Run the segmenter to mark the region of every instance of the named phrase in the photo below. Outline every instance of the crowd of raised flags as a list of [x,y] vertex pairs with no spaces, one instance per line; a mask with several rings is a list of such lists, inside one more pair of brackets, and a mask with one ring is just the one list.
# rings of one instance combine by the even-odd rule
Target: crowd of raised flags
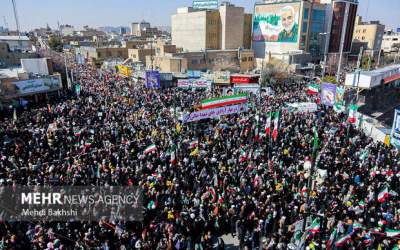
[[[139,223],[118,221],[98,223],[61,222],[57,224],[45,223],[0,223],[1,245],[6,249],[178,249],[218,249],[223,245],[218,238],[224,234],[231,234],[238,238],[241,249],[398,249],[400,245],[400,206],[398,193],[400,189],[400,156],[398,151],[376,142],[355,128],[355,107],[348,105],[348,116],[343,110],[342,91],[338,85],[335,92],[339,94],[332,107],[321,102],[322,89],[319,84],[308,85],[303,82],[277,84],[272,86],[274,95],[260,98],[246,94],[225,96],[219,91],[192,91],[179,89],[149,90],[139,84],[134,85],[107,72],[100,73],[82,65],[74,67],[82,88],[79,97],[67,94],[55,103],[15,114],[0,123],[0,185],[131,185],[140,186],[144,193],[144,221]],[[230,107],[234,105],[249,105],[249,109],[244,112],[180,123],[176,108],[184,115],[192,112]],[[291,112],[284,103],[319,103],[316,112]]]

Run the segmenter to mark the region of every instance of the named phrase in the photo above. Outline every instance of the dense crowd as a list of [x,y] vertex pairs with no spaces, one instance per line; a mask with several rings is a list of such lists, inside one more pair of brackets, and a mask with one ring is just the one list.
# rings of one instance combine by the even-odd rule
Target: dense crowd
[[[400,234],[389,234],[387,230],[400,230],[399,178],[400,159],[398,151],[372,140],[346,121],[346,116],[321,105],[316,113],[290,112],[284,103],[314,102],[316,97],[307,95],[304,83],[282,83],[271,86],[275,95],[249,98],[250,108],[248,112],[187,124],[180,124],[180,114],[194,111],[201,99],[220,95],[219,90],[207,91],[192,91],[173,89],[146,89],[142,83],[134,84],[108,71],[101,71],[81,65],[72,65],[81,86],[81,95],[72,97],[67,96],[60,102],[22,112],[15,121],[11,115],[0,123],[0,185],[123,185],[140,186],[144,194],[144,220],[140,222],[128,221],[111,221],[107,223],[55,222],[0,222],[0,249],[223,249],[221,236],[227,234],[238,237],[242,249],[293,249],[305,247],[309,249],[398,249]],[[270,111],[280,113],[276,139],[264,131]],[[146,147],[155,144],[156,150],[148,154],[143,153]],[[302,223],[305,212],[309,222],[303,234]],[[378,200],[378,193],[386,188],[384,200]],[[315,158],[314,171],[310,170],[308,162]],[[176,151],[176,163],[170,160]],[[314,181],[308,185],[311,174]]]

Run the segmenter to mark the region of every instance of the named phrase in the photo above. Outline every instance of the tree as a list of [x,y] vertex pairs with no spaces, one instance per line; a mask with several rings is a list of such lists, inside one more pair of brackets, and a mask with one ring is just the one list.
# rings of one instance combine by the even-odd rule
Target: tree
[[63,50],[63,44],[60,39],[61,38],[55,37],[51,37],[49,40],[49,45],[51,49],[58,52],[62,52]]
[[336,77],[332,76],[326,76],[322,78],[322,82],[324,82],[336,84],[337,82]]
[[261,73],[262,80],[261,85],[262,86],[271,85],[269,84],[274,84],[278,81],[284,79],[288,77],[289,67],[290,66],[281,60],[274,58],[270,57],[269,61],[265,64]]

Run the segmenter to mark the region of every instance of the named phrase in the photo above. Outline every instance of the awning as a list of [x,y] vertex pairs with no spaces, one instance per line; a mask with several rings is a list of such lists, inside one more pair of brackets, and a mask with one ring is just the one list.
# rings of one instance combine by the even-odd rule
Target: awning
[[400,79],[400,73],[396,74],[395,74],[389,77],[382,79],[384,80],[384,84],[387,84],[396,80]]

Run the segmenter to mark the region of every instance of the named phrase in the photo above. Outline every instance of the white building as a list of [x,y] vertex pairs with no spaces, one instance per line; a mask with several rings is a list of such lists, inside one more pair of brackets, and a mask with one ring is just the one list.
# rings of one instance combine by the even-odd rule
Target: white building
[[20,50],[25,51],[32,50],[32,43],[28,37],[26,36],[0,36],[0,42],[4,42],[8,44],[11,51]]
[[400,80],[400,64],[397,65],[393,65],[378,69],[370,71],[362,71],[359,73],[354,72],[346,74],[345,85],[347,87],[359,88],[364,89],[370,89],[379,86],[383,84],[388,84]]
[[396,52],[398,51],[398,49],[393,47],[393,45],[398,44],[400,44],[400,33],[393,32],[391,31],[386,31],[383,37],[382,44],[382,49],[385,53]]
[[74,30],[75,31],[73,26],[66,24],[68,25],[61,25],[60,28],[60,32],[62,35],[63,36],[72,36],[74,34]]

